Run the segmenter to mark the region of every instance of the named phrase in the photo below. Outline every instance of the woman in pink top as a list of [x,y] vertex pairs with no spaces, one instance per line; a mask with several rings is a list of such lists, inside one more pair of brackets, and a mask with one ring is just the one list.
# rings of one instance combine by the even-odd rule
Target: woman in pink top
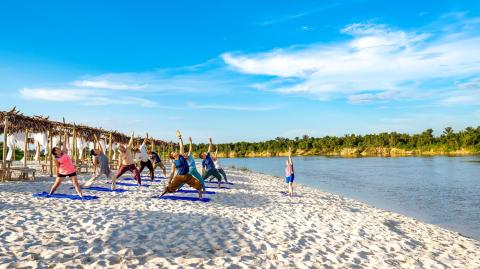
[[289,154],[288,159],[286,162],[286,166],[285,170],[286,176],[286,182],[288,185],[288,192],[291,197],[293,196],[293,190],[294,172],[293,163],[291,157],[291,148],[289,148]]
[[66,147],[67,141],[67,134],[65,133],[62,149],[58,147],[54,147],[51,153],[55,156],[56,166],[56,171],[57,175],[56,180],[51,189],[49,195],[53,194],[61,183],[65,177],[70,177],[75,188],[80,197],[84,197],[83,196],[77,177],[76,172],[76,168],[67,152],[68,152]]

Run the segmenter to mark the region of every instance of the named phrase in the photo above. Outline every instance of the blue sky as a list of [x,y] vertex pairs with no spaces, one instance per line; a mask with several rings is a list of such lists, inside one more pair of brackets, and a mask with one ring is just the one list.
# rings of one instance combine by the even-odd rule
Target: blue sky
[[154,1],[7,1],[0,2],[0,110],[6,110],[15,105],[26,114],[42,114],[58,120],[64,117],[68,120],[127,132],[148,133],[160,139],[173,139],[177,128],[201,143],[211,136],[218,142],[263,140],[278,137],[340,135],[351,133],[361,134],[386,131],[418,132],[431,127],[439,133],[446,125],[457,129],[480,124],[480,1],[273,1],[173,1],[169,3]]

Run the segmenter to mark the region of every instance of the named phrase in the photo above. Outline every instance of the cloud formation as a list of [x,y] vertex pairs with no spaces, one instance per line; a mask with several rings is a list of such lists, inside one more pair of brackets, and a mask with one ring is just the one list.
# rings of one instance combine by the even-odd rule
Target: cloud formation
[[[456,80],[480,75],[480,35],[476,30],[480,24],[476,19],[467,20],[465,19],[444,29],[433,31],[405,31],[385,25],[369,23],[356,23],[345,26],[340,33],[349,36],[349,40],[330,44],[318,44],[294,47],[250,54],[234,53],[225,53],[220,56],[228,66],[238,72],[246,74],[267,76],[264,83],[256,83],[255,88],[287,94],[305,95],[320,100],[345,99],[352,103],[362,103],[420,95],[419,92],[426,89],[431,90],[430,84],[440,80],[446,85],[453,85]],[[284,79],[297,80],[297,83],[271,83],[271,76],[275,80]],[[477,28],[471,26],[477,24]]]

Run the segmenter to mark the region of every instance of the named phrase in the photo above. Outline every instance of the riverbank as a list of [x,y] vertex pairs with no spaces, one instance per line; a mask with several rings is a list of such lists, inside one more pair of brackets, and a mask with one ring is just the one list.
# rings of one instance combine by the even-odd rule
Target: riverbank
[[[380,147],[354,148],[349,147],[331,151],[309,150],[296,149],[292,154],[294,156],[310,157],[311,156],[331,156],[351,158],[360,157],[394,157],[417,156],[463,156],[480,155],[480,152],[472,148],[470,149],[446,150],[432,150],[434,149],[426,150],[408,150],[397,148]],[[271,152],[267,151],[239,153],[232,151],[224,153],[218,153],[218,156],[224,158],[233,158],[246,157],[250,158],[259,157],[288,157],[288,151],[281,151]]]
[[[0,218],[4,220],[0,230],[0,268],[6,268],[29,266],[34,267],[57,267],[79,265],[86,267],[142,267],[225,268],[235,265],[254,268],[354,267],[379,268],[437,268],[446,266],[456,268],[475,268],[480,266],[480,242],[462,236],[434,225],[429,225],[409,217],[379,209],[363,203],[301,185],[296,186],[296,196],[291,198],[280,193],[284,188],[283,180],[269,175],[231,169],[225,169],[234,183],[227,189],[208,189],[217,193],[205,196],[212,199],[208,203],[162,200],[151,198],[163,189],[163,182],[144,182],[151,187],[121,187],[127,192],[119,193],[85,191],[85,194],[99,196],[99,200],[81,201],[34,198],[31,194],[48,190],[52,180],[46,177],[34,182],[6,182],[0,184]],[[59,189],[59,193],[74,193],[70,183],[65,182]],[[82,175],[80,180],[85,180],[90,175]],[[102,180],[98,185],[108,187]]]

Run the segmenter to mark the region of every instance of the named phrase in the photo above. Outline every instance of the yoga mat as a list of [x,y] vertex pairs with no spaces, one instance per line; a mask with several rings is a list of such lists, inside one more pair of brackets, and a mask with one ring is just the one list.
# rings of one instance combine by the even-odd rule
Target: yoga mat
[[[152,181],[153,180],[143,178],[143,181],[153,182],[162,182],[162,180],[156,179],[155,179]],[[131,178],[123,178],[123,180],[125,180],[129,181],[133,180],[137,181],[135,179]]]
[[[207,186],[204,188],[208,189],[210,188],[214,189],[218,189],[218,187]],[[220,189],[229,189],[231,188],[225,187],[220,187]]]
[[[124,189],[120,189],[116,188],[116,189],[112,191],[111,188],[103,187],[99,187],[93,186],[91,187],[82,187],[82,189],[96,191],[109,192],[113,192],[122,193],[128,191]],[[70,189],[74,189],[74,187],[70,187]]]
[[151,197],[154,198],[166,200],[170,200],[187,201],[196,201],[205,202],[209,202],[212,200],[209,198],[202,197],[201,201],[198,197],[190,197],[176,196],[172,196],[167,194],[167,195],[161,197],[157,196]]
[[81,197],[77,195],[67,194],[63,194],[55,193],[51,195],[50,195],[46,192],[41,192],[43,193],[32,194],[32,196],[36,197],[55,198],[64,198],[74,200],[92,200],[100,198],[96,196],[85,195],[82,199]]
[[[166,177],[160,176],[154,176],[154,178],[160,179],[164,179]],[[141,175],[142,178],[150,178],[150,176],[148,175]]]
[[[183,193],[198,193],[198,191],[196,190],[181,190],[183,189],[179,190],[176,192]],[[203,194],[216,194],[215,192],[211,191],[204,191]]]
[[[226,184],[233,185],[233,183],[231,182],[222,182],[224,181],[220,182],[220,184]],[[218,181],[210,181],[212,182],[208,181],[205,181],[205,183],[210,183],[214,184],[212,183],[218,184]]]
[[[135,183],[136,184],[131,183],[127,183],[119,182],[117,180],[116,185],[125,186],[133,186],[131,187],[139,186],[139,185]],[[142,184],[140,186],[147,187],[151,186],[147,184]],[[107,184],[111,184],[111,182],[107,182]]]

